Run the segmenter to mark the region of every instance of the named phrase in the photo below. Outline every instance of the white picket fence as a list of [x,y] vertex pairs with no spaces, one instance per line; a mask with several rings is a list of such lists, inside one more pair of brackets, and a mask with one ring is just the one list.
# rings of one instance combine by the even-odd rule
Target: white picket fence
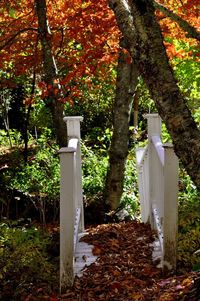
[[[177,225],[178,173],[178,160],[174,153],[172,145],[168,144],[162,144],[161,139],[161,120],[158,114],[147,114],[148,126],[148,145],[144,148],[137,149],[136,155],[139,177],[139,189],[141,208],[142,221],[146,223],[150,222],[153,228],[157,229],[162,251],[162,263],[167,265],[174,269],[176,266],[176,247]],[[60,184],[60,288],[61,292],[73,285],[75,267],[75,254],[78,238],[84,231],[84,217],[83,206],[82,183],[80,136],[80,122],[84,118],[79,117],[64,117],[67,126],[68,140],[68,146],[60,149],[60,171],[61,175]],[[90,263],[94,260],[91,254],[91,250],[87,250]]]
[[82,194],[82,181],[81,160],[80,137],[80,122],[84,118],[77,116],[79,117],[65,117],[64,120],[67,126],[68,142],[68,147],[61,148],[59,152],[60,156],[60,177],[61,175],[60,184],[60,290],[65,292],[65,288],[73,285],[74,277],[74,256],[79,233],[84,231],[83,197]]
[[161,120],[158,114],[147,114],[146,116],[148,124],[148,145],[144,148],[139,148],[136,150],[136,154],[138,173],[139,191],[141,207],[141,216],[144,223],[150,222],[152,228],[157,230],[158,235],[162,252],[161,262],[164,269],[165,266],[172,269],[176,268],[177,221],[178,217],[178,160],[174,152],[172,144],[162,144],[161,137]]

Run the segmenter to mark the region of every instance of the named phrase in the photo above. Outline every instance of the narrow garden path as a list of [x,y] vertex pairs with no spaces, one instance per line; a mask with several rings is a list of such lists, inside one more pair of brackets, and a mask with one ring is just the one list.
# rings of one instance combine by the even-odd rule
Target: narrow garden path
[[[154,300],[161,301],[172,301],[177,300],[192,301],[196,301],[200,300],[200,273],[190,273],[180,276],[176,276],[167,272],[164,275],[161,269],[157,267],[158,262],[152,260],[153,244],[155,240],[155,234],[147,224],[140,223],[136,221],[127,222],[123,222],[116,224],[108,224],[100,225],[94,228],[90,228],[87,235],[81,238],[82,241],[93,245],[92,254],[97,257],[96,261],[90,265],[85,267],[80,276],[75,278],[74,286],[63,295],[60,300],[67,301],[131,301],[135,300],[142,301]],[[81,258],[87,262],[87,253]]]

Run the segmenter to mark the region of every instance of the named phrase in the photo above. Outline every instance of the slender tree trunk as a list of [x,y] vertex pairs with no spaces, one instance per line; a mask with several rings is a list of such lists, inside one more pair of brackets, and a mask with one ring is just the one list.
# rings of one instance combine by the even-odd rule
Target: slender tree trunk
[[1,105],[3,109],[3,119],[5,127],[6,130],[8,135],[10,147],[11,148],[13,147],[10,133],[9,118],[8,113],[9,109],[7,104],[6,97],[4,94],[4,90],[2,90],[1,99],[1,103],[2,103]]
[[[30,118],[31,109],[32,107],[32,103],[30,103],[26,112],[25,112],[24,129],[24,160],[27,164],[28,158],[28,130]],[[33,98],[35,90],[36,76],[35,67],[33,73],[33,78],[31,92],[31,98]]]
[[120,201],[123,191],[123,186],[125,166],[126,161],[128,152],[129,128],[129,123],[130,115],[133,99],[134,94],[137,83],[137,70],[134,64],[135,63],[127,62],[131,59],[128,53],[126,53],[124,49],[120,49],[118,63],[117,75],[116,90],[116,94],[114,103],[113,116],[113,133],[109,155],[109,165],[107,175],[104,195],[106,203],[114,210],[119,206]]
[[51,110],[53,123],[56,133],[57,141],[60,146],[65,146],[67,142],[67,136],[66,127],[63,121],[64,104],[58,100],[61,96],[61,88],[58,82],[58,74],[56,65],[54,57],[52,52],[51,37],[51,32],[48,23],[47,15],[46,0],[35,0],[36,11],[38,18],[38,25],[39,39],[41,42],[43,53],[44,75],[45,82],[48,88],[49,93],[48,98],[50,101],[49,105]]
[[[153,0],[129,0],[130,6],[126,0],[110,0],[110,3],[115,13],[119,27],[124,36],[126,46],[135,62],[140,73],[143,77],[149,90],[151,95],[155,102],[158,111],[161,117],[164,121],[171,136],[173,141],[176,154],[181,160],[185,168],[198,188],[200,190],[200,132],[195,123],[185,101],[180,92],[175,79],[172,68],[170,66],[166,53],[160,28],[154,14]],[[131,31],[132,37],[130,35]]]
[[133,110],[134,114],[133,119],[134,127],[137,131],[138,127],[138,123],[139,107],[139,93],[137,89],[136,92],[134,96],[133,105]]
[[28,160],[28,139],[29,141],[28,136],[28,130],[30,115],[31,111],[31,107],[32,107],[30,103],[28,106],[28,108],[26,114],[24,125],[24,151],[23,150],[24,160],[26,164]]

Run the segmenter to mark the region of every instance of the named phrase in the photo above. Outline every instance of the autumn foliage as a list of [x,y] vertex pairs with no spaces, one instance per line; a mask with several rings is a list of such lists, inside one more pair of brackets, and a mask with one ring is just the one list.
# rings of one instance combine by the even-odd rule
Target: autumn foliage
[[[59,80],[62,85],[64,93],[63,100],[64,101],[77,97],[81,97],[81,89],[83,85],[92,86],[94,77],[104,80],[111,78],[111,71],[117,60],[120,33],[117,27],[114,15],[110,8],[108,7],[107,0],[101,0],[97,1],[93,0],[82,1],[78,0],[70,1],[47,1],[47,8],[48,20],[50,26],[53,52],[57,65],[59,73]],[[0,69],[4,72],[9,73],[9,82],[3,78],[2,83],[6,86],[11,84],[17,77],[32,76],[33,72],[38,73],[37,81],[40,87],[43,91],[42,97],[45,97],[48,92],[49,87],[46,87],[42,78],[42,51],[38,34],[39,32],[37,18],[34,5],[34,1],[21,0],[20,2],[15,0],[9,1],[2,0],[1,4],[0,13]],[[197,42],[193,39],[188,39],[185,34],[176,23],[167,18],[158,11],[157,14],[159,20],[165,37],[165,43],[169,57],[187,58],[196,56],[197,48]],[[198,29],[198,0],[169,1],[163,0],[159,1]],[[181,40],[185,46],[179,49],[173,43],[174,40]]]
[[[113,13],[108,7],[106,0],[101,0],[97,3],[93,0],[83,2],[78,0],[74,1],[66,1],[48,2],[47,10],[48,14],[48,19],[52,35],[51,34],[53,52],[59,71],[60,80],[66,95],[80,96],[80,89],[77,89],[82,79],[85,83],[90,84],[92,77],[97,76],[101,78],[105,78],[114,62],[115,64],[118,50],[118,38],[119,34]],[[18,1],[9,1],[3,5],[0,11],[0,28],[1,32],[0,39],[1,58],[0,63],[0,69],[6,72],[12,71],[11,73],[13,77],[26,75],[31,76],[34,69],[38,75],[39,88],[43,88],[43,97],[49,88],[45,86],[42,80],[42,51],[38,36],[38,26],[37,19],[34,7],[34,1],[21,1],[19,6]]]
[[[164,43],[166,47],[167,53],[170,59],[172,59],[175,57],[181,59],[197,59],[199,55],[198,48],[198,42],[194,39],[188,38],[186,33],[178,24],[168,17],[159,11],[157,11],[157,15],[162,31],[164,35],[165,39]],[[159,0],[159,2],[175,13],[184,20],[188,22],[192,26],[197,29],[200,27],[199,14],[198,0],[187,0],[179,1],[169,0],[171,1],[163,0]],[[182,47],[176,47],[175,41],[179,41]]]

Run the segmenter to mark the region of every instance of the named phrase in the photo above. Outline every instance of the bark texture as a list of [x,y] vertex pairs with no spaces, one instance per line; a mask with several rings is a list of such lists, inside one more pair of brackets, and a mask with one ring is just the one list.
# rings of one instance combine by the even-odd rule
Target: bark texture
[[65,124],[63,120],[64,104],[58,100],[61,96],[61,88],[58,82],[58,74],[56,65],[54,57],[52,51],[51,37],[51,33],[50,28],[48,24],[46,2],[46,0],[35,0],[35,6],[36,12],[38,19],[38,29],[39,39],[41,42],[43,54],[44,78],[46,84],[48,88],[49,93],[48,98],[49,99],[48,104],[51,110],[52,115],[53,125],[55,129],[56,134],[57,142],[60,146],[66,146],[67,142],[67,133]]
[[[175,79],[172,68],[170,66],[166,53],[159,25],[155,18],[153,0],[130,0],[129,3],[125,0],[110,0],[110,3],[115,13],[119,28],[122,32],[126,42],[126,46],[136,64],[140,74],[142,75],[153,99],[154,99],[158,112],[165,123],[173,141],[175,152],[182,162],[185,168],[199,190],[200,188],[200,132],[183,97],[180,92]],[[123,24],[127,24],[131,27],[134,32],[134,39],[131,39],[128,32],[130,28],[126,28]],[[132,25],[128,22],[132,17]]]
[[125,165],[127,157],[128,152],[129,130],[129,122],[135,88],[136,88],[138,75],[136,67],[133,63],[128,62],[129,54],[125,52],[122,48],[119,53],[118,66],[117,72],[116,93],[114,104],[113,113],[113,133],[110,150],[109,157],[109,165],[107,175],[104,195],[106,203],[114,210],[119,206],[120,200],[123,192],[123,188]]

